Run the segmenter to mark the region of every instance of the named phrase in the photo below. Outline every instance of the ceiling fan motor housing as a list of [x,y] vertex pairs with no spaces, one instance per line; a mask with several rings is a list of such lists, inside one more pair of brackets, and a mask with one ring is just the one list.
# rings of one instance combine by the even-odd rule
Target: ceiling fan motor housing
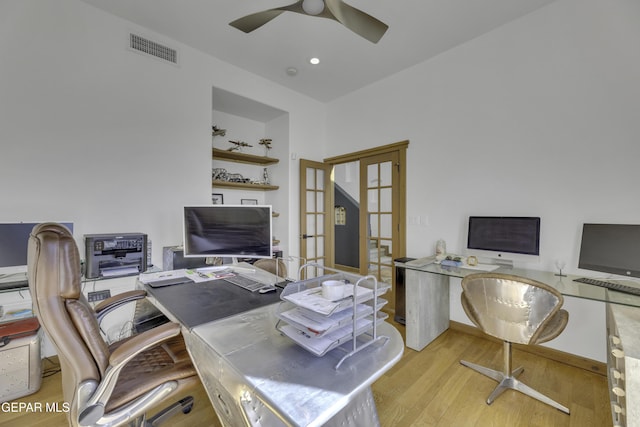
[[302,7],[305,12],[310,15],[317,15],[323,12],[325,5],[323,0],[304,0],[302,3]]

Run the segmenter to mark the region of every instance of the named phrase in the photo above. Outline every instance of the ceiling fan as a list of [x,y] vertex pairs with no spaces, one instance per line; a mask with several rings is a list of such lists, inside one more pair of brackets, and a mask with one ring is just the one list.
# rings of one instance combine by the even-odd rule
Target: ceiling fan
[[335,20],[357,34],[374,43],[377,43],[388,29],[387,25],[373,17],[345,3],[341,0],[299,0],[292,4],[251,14],[233,21],[230,25],[246,33],[251,32],[275,18],[284,12],[292,12]]

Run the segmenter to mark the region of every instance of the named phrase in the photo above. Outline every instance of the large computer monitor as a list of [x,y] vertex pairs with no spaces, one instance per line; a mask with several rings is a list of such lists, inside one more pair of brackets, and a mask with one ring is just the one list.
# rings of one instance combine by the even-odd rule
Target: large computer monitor
[[184,206],[184,257],[220,257],[243,258],[272,258],[272,215],[271,206],[265,205],[211,205],[207,206]]
[[[6,267],[27,266],[27,251],[29,236],[33,228],[39,223],[37,222],[18,222],[16,223],[0,223],[0,268]],[[73,233],[73,223],[68,222],[61,223],[68,228]]]
[[640,225],[616,224],[602,224],[584,223],[583,227],[578,267],[582,269],[631,277],[640,277]]
[[540,254],[540,227],[541,221],[539,217],[486,216],[470,216],[468,222],[467,247],[467,254],[497,259],[534,261]]

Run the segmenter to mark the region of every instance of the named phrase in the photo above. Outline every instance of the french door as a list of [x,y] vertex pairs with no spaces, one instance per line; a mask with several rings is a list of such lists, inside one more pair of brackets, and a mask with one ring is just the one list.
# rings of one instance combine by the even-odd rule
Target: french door
[[[329,267],[333,265],[333,234],[331,230],[331,223],[330,212],[332,212],[333,196],[331,184],[331,175],[332,165],[308,160],[300,159],[300,251],[302,262],[313,263]],[[324,274],[320,269],[312,268],[302,272],[308,277],[314,277]]]
[[397,256],[396,245],[401,227],[400,214],[400,193],[399,189],[400,165],[397,152],[391,152],[360,159],[360,254],[360,275],[374,275],[379,282],[393,284],[393,259]]
[[[360,165],[359,216],[359,275],[374,275],[379,281],[392,284],[392,293],[384,297],[390,302],[386,307],[393,311],[395,307],[395,278],[393,260],[405,256],[406,246],[406,174],[405,170],[407,149],[409,140],[326,159],[322,163],[301,159],[300,168],[300,251],[303,258],[330,267],[334,267],[334,199],[332,172],[334,165],[357,161]],[[316,275],[323,275],[322,271],[312,271]]]

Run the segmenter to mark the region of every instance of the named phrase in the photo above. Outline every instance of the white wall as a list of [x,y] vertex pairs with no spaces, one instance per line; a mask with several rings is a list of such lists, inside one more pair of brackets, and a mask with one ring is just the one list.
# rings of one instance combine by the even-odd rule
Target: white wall
[[[318,158],[324,133],[310,123],[324,122],[324,106],[310,99],[76,0],[47,1],[29,0],[7,0],[0,3],[0,122],[0,194],[2,198],[0,221],[70,220],[75,223],[74,233],[82,251],[82,234],[134,231],[148,233],[153,243],[153,263],[161,265],[161,247],[181,243],[181,207],[186,204],[211,204],[211,164],[212,86],[218,87],[291,113],[287,131],[290,145],[282,148],[285,158],[280,162],[285,180],[297,175],[298,163],[290,160],[289,153],[294,152],[301,157]],[[127,50],[128,36],[130,30],[179,50],[180,65],[176,66]],[[287,234],[297,239],[297,223],[290,223]],[[285,201],[290,190],[297,197],[296,183],[283,189]]]
[[[640,40],[640,3],[633,1],[561,0],[421,64],[331,103],[328,109],[327,157],[343,154],[347,143],[353,151],[408,139],[407,217],[426,216],[429,225],[409,225],[407,231],[407,255],[417,257],[433,253],[437,239],[444,238],[451,253],[463,250],[467,215],[530,215],[542,217],[541,262],[523,267],[554,270],[556,258],[567,261],[567,271],[576,271],[581,225],[588,221],[640,223],[640,200],[638,194],[640,147],[640,84],[640,52],[636,43]],[[603,361],[604,350],[595,347],[587,356]],[[587,307],[572,310],[589,320]],[[452,313],[460,299],[452,298]]]
[[[162,247],[182,243],[181,207],[187,204],[211,204],[212,90],[214,86],[287,111],[294,111],[288,123],[266,124],[280,128],[278,136],[287,135],[289,145],[278,147],[281,160],[278,180],[289,181],[298,174],[298,162],[290,160],[290,151],[301,157],[318,158],[324,134],[309,124],[324,120],[323,105],[174,41],[103,12],[77,0],[2,0],[0,8],[0,222],[73,221],[76,240],[83,254],[83,233],[144,232],[153,241],[153,264],[162,265]],[[128,35],[131,31],[179,50],[180,65],[176,66],[127,50]],[[298,212],[290,206],[273,230],[293,240],[291,251],[297,251],[298,222],[288,222],[289,212]],[[297,196],[297,181],[284,185],[274,197],[281,203]],[[9,309],[29,295],[0,294],[0,304]],[[126,289],[110,281],[102,281],[95,286],[110,289],[113,295]],[[112,314],[108,332],[123,324],[127,315]],[[45,338],[42,353],[47,356],[55,352]]]

